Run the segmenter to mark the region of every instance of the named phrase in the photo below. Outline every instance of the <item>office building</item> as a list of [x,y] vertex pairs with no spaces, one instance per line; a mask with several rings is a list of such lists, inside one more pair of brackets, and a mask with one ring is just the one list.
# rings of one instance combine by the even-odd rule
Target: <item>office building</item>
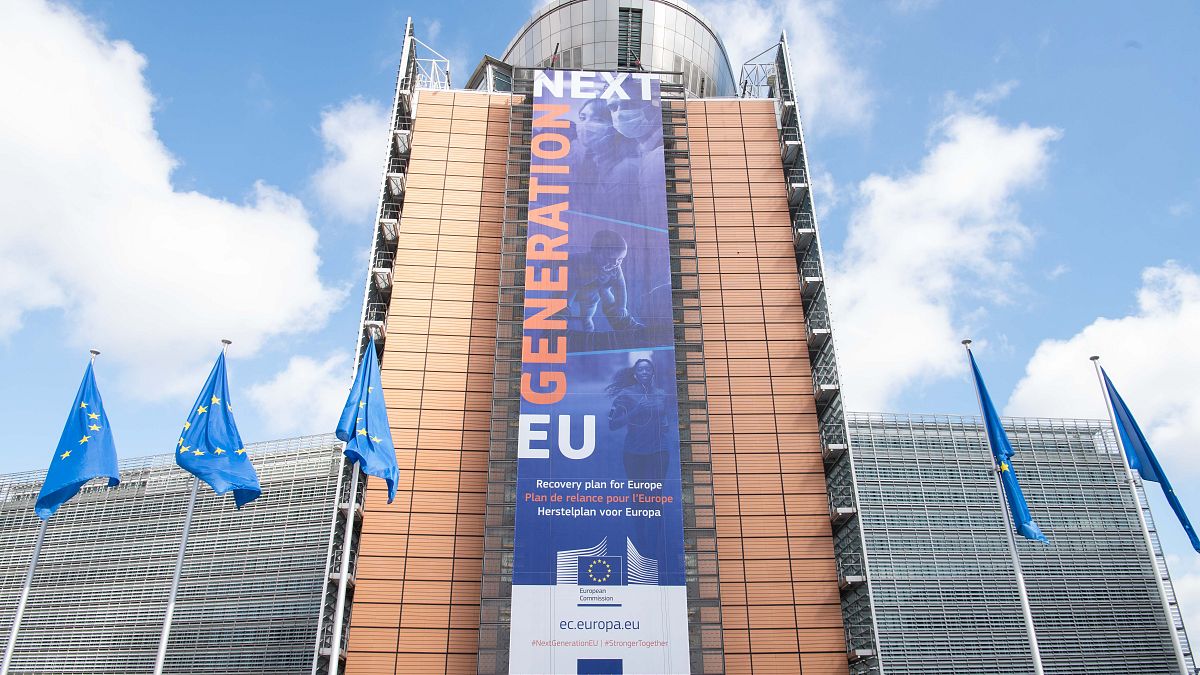
[[[484,59],[466,90],[450,89],[437,54],[409,36],[394,103],[394,126],[365,303],[364,333],[376,336],[401,472],[400,495],[388,506],[374,481],[368,487],[345,650],[347,672],[506,672],[510,666],[514,552],[518,425],[521,416],[522,326],[533,141],[535,72],[544,65],[651,75],[660,83],[666,213],[679,413],[683,542],[686,569],[687,663],[669,666],[697,672],[845,672],[847,653],[823,458],[846,447],[800,123],[790,82],[786,41],[767,46],[762,62],[746,66],[739,84],[712,26],[682,1],[625,2],[552,2],[520,30],[502,59]],[[854,519],[837,526],[846,547],[860,548]]]
[[[870,568],[872,537],[887,537],[864,529],[841,393],[818,234],[786,35],[736,72],[713,26],[686,2],[557,0],[536,11],[499,57],[484,56],[462,90],[451,88],[448,63],[409,31],[397,85],[392,136],[364,302],[364,335],[377,338],[402,478],[397,502],[385,505],[380,485],[369,485],[360,542],[353,549],[358,570],[336,656],[331,622],[322,622],[324,657],[344,659],[346,672],[503,672],[523,670],[860,673],[886,671],[887,647],[904,640],[887,610],[902,604],[881,585],[877,601]],[[648,273],[635,261],[660,255],[643,241],[609,256],[616,265],[629,251],[618,292],[597,301],[565,280],[559,297],[546,280],[587,273],[586,262],[548,266],[548,236],[597,221],[627,226],[631,217],[599,214],[587,180],[570,174],[604,152],[588,147],[589,124],[625,113],[624,98],[651,79],[662,133],[662,173],[639,169],[641,195],[662,194],[663,210],[640,212],[633,226],[651,230],[663,218],[673,337],[662,346],[669,356],[624,350],[650,364],[649,392],[664,385],[676,394],[678,438],[670,437],[665,499],[678,489],[680,522],[664,536],[680,537],[686,602],[664,600],[654,606],[664,619],[642,634],[662,644],[663,661],[648,667],[619,649],[610,654],[571,639],[575,618],[526,600],[540,582],[570,592],[585,578],[571,566],[586,556],[609,559],[632,579],[644,559],[630,535],[624,544],[609,543],[614,528],[579,519],[571,526],[596,535],[588,541],[529,515],[529,501],[562,499],[560,494],[531,492],[532,477],[569,475],[573,464],[530,441],[555,435],[535,425],[553,419],[552,392],[530,385],[589,376],[588,359],[643,329],[625,292]],[[555,302],[564,307],[566,372],[546,372],[555,337],[536,313]],[[545,548],[558,557],[557,581],[546,576]],[[575,438],[569,428],[556,436],[568,459]],[[663,380],[661,358],[674,358],[676,381]],[[581,189],[570,207],[545,196]],[[561,257],[595,256],[579,241]],[[610,430],[624,423],[616,401],[608,413]],[[1124,569],[1136,568],[1137,542],[1131,541]],[[676,564],[670,553],[651,562],[656,571]],[[571,102],[588,97],[608,100],[598,109]],[[551,457],[550,474],[532,460]],[[616,478],[635,476],[628,460]]]
[[[218,498],[205,488],[197,497],[165,665],[168,673],[308,673],[313,667],[317,624],[331,550],[342,464],[340,446],[332,434],[250,444],[246,447],[260,477],[264,495],[237,511],[230,497]],[[121,485],[111,489],[96,480],[50,520],[12,662],[12,673],[65,673],[121,675],[152,672],[178,551],[192,479],[169,454],[120,462]],[[0,623],[7,638],[39,525],[33,509],[44,471],[0,476]]]
[[[273,672],[350,673],[802,673],[1027,672],[1028,661],[996,494],[987,488],[987,460],[974,419],[882,417],[844,414],[818,232],[786,35],[735,71],[712,24],[679,0],[557,0],[537,11],[499,57],[484,56],[461,89],[454,88],[448,61],[406,28],[364,295],[360,350],[375,338],[400,474],[395,502],[374,478],[350,493],[347,472],[327,463],[324,539],[313,539],[309,572],[316,572],[308,659]],[[1019,545],[1027,570],[1049,673],[1102,672],[1125,655],[1148,671],[1169,665],[1171,627],[1155,618],[1154,563],[1121,492],[1106,424],[1060,420],[1011,420],[1031,508],[1057,545],[1044,551]],[[1117,655],[1114,642],[1092,634],[1124,625],[1138,645]],[[229,585],[211,598],[246,598],[247,587]]]
[[[839,560],[842,583],[872,594],[883,673],[1033,673],[1009,550],[1003,532],[1004,516],[987,441],[977,417],[863,414],[847,415],[855,460],[857,501],[870,569],[869,587],[858,560]],[[1139,486],[1139,499],[1151,529],[1154,557],[1148,554],[1110,424],[1091,420],[1006,418],[1006,430],[1016,450],[1021,482],[1035,520],[1050,539],[1050,545],[1018,538],[1017,544],[1042,658],[1046,673],[1174,673],[1178,671],[1154,574],[1161,574],[1190,673],[1196,668],[1150,514]]]
[[[862,619],[879,625],[879,660],[846,660],[853,673],[1032,673],[1002,522],[1003,518],[979,421],[973,417],[849,413],[847,417],[857,473],[857,503],[833,493],[828,504],[831,523],[846,517],[847,504],[857,504],[870,560],[869,585],[862,557],[837,557],[838,584],[848,596],[872,594],[874,611]],[[311,673],[327,662],[314,649],[319,617],[331,615],[332,599],[321,596],[323,580],[336,581],[349,488],[338,442],[330,436],[314,436],[248,445],[263,481],[264,496],[238,513],[229,502],[201,493],[187,554],[166,673]],[[1107,421],[1007,418],[1006,427],[1020,458],[1024,488],[1034,515],[1053,544],[1018,542],[1046,673],[1175,673],[1169,639],[1151,574],[1161,574],[1191,672],[1193,658],[1153,524],[1154,567],[1143,543]],[[146,672],[152,666],[185,509],[189,477],[166,455],[122,462],[119,488],[89,487],[55,516],[42,554],[14,663],[14,673],[111,673]],[[0,539],[4,573],[0,575],[0,625],[9,626],[37,528],[31,505],[40,487],[41,471],[0,477]],[[397,672],[375,661],[348,668],[374,672]],[[851,649],[865,647],[848,633]]]

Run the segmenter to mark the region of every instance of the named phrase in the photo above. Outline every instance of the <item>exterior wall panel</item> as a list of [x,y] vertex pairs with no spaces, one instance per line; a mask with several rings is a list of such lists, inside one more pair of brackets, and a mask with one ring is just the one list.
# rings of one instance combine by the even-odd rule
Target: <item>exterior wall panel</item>
[[[331,434],[246,445],[263,487],[263,496],[239,510],[203,485],[197,498],[165,663],[167,673],[309,673],[336,506],[342,465],[338,440]],[[94,482],[68,503],[49,522],[11,666],[11,673],[123,674],[152,672],[192,482],[171,454],[120,461],[121,485],[110,489]],[[45,475],[39,471],[0,477],[0,620],[6,643],[39,525],[32,506]],[[370,643],[378,637],[366,632],[354,637]]]
[[708,387],[726,664],[728,673],[846,673],[847,662],[823,465],[807,350],[797,270],[772,101],[689,101],[688,115],[693,174]]
[[382,483],[370,479],[357,566],[357,584],[348,648],[347,673],[474,672],[477,643],[489,418],[491,406],[503,179],[502,175],[507,135],[507,98],[471,92],[422,91],[416,108],[404,211],[401,219],[387,336],[380,368],[402,477],[394,504],[388,505]]

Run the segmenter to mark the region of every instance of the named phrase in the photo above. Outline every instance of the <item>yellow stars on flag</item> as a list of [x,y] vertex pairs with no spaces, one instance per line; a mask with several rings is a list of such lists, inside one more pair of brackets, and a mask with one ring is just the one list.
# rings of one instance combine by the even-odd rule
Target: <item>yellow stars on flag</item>
[[246,453],[246,449],[242,448],[234,452],[236,453],[234,454],[243,455]]
[[211,403],[212,405],[216,405],[220,404],[221,400],[220,398],[215,395],[211,397]]
[[178,441],[178,446],[183,446],[184,440],[183,436],[182,438],[181,436]]
[[61,459],[65,459],[69,457],[71,455],[71,451],[69,450],[65,450],[60,456]]
[[180,453],[186,453],[190,451],[190,447],[185,445],[182,445],[182,443],[180,443]]
[[184,429],[186,430],[190,429],[191,425],[190,421],[185,421],[184,424]]
[[90,440],[91,436],[85,435],[80,439],[79,444],[82,444],[81,445],[86,443]]
[[97,419],[101,416],[97,413],[88,413],[88,418],[93,420]]
[[365,408],[366,402],[364,401],[360,401],[358,405],[359,405],[360,408]]
[[227,452],[223,449],[218,447],[214,449],[214,454],[217,455],[221,455]]
[[88,407],[86,402],[81,402],[80,404],[80,408],[86,408]]
[[207,412],[208,408],[202,405],[200,406],[199,406],[197,410],[197,414],[203,414]]
[[208,454],[203,451],[198,449],[191,452],[195,456],[202,456],[206,454]]
[[1009,470],[1009,465],[1006,463],[1002,461],[999,468],[1001,472],[1005,472]]
[[360,429],[357,431],[357,435],[367,436],[367,431],[364,429]]
[[97,431],[101,430],[101,427],[95,424],[93,424],[88,427],[89,430],[93,431]]
[[377,443],[381,442],[382,438],[373,436],[369,438],[373,443]]

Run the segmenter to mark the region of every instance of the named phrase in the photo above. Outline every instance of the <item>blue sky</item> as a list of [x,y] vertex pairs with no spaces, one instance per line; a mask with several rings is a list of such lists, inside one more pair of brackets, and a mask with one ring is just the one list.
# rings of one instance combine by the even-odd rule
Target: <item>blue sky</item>
[[[406,16],[414,16],[419,36],[451,57],[460,85],[483,52],[499,55],[531,9],[530,3],[436,3],[226,3],[81,0],[67,5],[18,0],[0,7],[0,87],[9,94],[0,121],[0,426],[0,472],[45,468],[92,345],[102,350],[97,375],[123,456],[167,452],[224,336],[232,338],[230,378],[243,436],[250,440],[332,430],[349,378],[387,114]],[[781,27],[789,31],[817,193],[848,401],[851,409],[975,414],[975,403],[957,340],[971,335],[994,398],[1009,414],[1098,417],[1104,414],[1086,356],[1099,352],[1179,485],[1200,478],[1200,355],[1191,344],[1200,333],[1200,131],[1194,121],[1200,105],[1200,10],[1195,3],[986,4],[907,0],[884,3],[699,2],[720,27],[735,61],[767,47]],[[1155,504],[1183,594],[1200,606],[1200,567],[1160,501]],[[1184,500],[1200,518],[1200,498]]]

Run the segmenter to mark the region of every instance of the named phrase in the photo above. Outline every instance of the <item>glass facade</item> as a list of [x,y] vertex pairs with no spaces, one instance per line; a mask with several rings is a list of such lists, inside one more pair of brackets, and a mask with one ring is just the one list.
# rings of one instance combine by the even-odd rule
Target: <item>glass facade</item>
[[[978,417],[863,414],[848,413],[847,418],[856,466],[861,527],[864,531],[883,673],[1030,673],[1032,667],[1009,549],[1003,530],[1005,522],[988,448]],[[1007,432],[1016,450],[1016,469],[1033,515],[1050,540],[1049,546],[1018,538],[1018,549],[1046,673],[1176,673],[1175,659],[1153,574],[1162,574],[1190,670],[1195,668],[1152,524],[1153,559],[1147,550],[1110,426],[1097,420],[1005,419]]]
[[677,0],[624,0],[620,2],[601,0],[555,0],[537,11],[509,45],[501,60],[516,67],[547,67],[606,70],[627,69],[681,73],[676,79],[694,97],[735,95],[734,75],[724,46],[707,21],[692,6]]
[[[168,673],[306,673],[312,670],[315,638],[342,462],[339,443],[331,434],[247,445],[263,486],[263,496],[240,510],[202,486],[193,519],[166,661]],[[88,487],[50,520],[12,664],[12,673],[119,673],[152,672],[192,481],[169,454],[121,462],[121,483],[117,488]],[[32,507],[44,475],[42,471],[0,476],[0,625],[7,639],[39,524]]]

